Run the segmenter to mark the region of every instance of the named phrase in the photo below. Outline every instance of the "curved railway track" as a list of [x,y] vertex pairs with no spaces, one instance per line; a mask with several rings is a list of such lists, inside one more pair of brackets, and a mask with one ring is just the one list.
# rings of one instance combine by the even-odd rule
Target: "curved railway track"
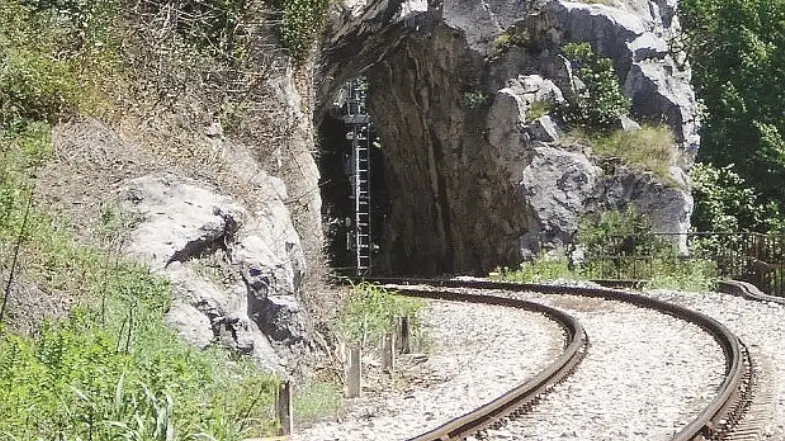
[[394,288],[403,295],[437,299],[501,305],[528,309],[546,314],[561,324],[567,333],[568,339],[564,353],[541,373],[510,391],[473,411],[458,417],[428,432],[410,439],[409,441],[443,441],[464,439],[484,429],[501,425],[503,419],[527,412],[555,385],[574,370],[585,352],[588,340],[580,323],[573,317],[563,312],[537,303],[506,297],[460,293],[445,288],[464,288],[521,292],[536,292],[544,294],[565,294],[619,301],[662,312],[695,324],[711,335],[720,346],[725,356],[725,375],[714,399],[688,424],[673,437],[671,441],[708,440],[722,440],[739,420],[750,403],[753,371],[752,361],[744,344],[721,323],[703,314],[669,303],[626,291],[607,288],[592,288],[557,285],[521,284],[487,281],[473,281],[391,278],[369,278],[365,281],[398,286]]

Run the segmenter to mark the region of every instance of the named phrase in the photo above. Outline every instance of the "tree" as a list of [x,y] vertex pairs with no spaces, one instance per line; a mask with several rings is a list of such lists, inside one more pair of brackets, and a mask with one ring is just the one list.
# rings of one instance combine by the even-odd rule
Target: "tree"
[[684,29],[684,43],[693,65],[693,80],[698,96],[705,105],[706,111],[698,159],[722,167],[734,164],[739,176],[753,186],[765,201],[773,201],[781,207],[785,204],[785,138],[785,0],[683,0],[680,5],[680,16]]

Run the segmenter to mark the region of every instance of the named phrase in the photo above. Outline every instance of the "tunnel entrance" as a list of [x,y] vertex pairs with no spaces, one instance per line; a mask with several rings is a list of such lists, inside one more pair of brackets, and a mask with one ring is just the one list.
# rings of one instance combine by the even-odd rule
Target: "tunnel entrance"
[[322,120],[319,129],[321,152],[319,164],[321,178],[320,183],[327,250],[331,266],[338,272],[369,273],[373,268],[373,260],[379,253],[386,218],[389,211],[389,198],[384,177],[384,155],[372,124],[358,124],[358,119],[347,116],[357,114],[358,110],[350,98],[340,106],[333,107]]

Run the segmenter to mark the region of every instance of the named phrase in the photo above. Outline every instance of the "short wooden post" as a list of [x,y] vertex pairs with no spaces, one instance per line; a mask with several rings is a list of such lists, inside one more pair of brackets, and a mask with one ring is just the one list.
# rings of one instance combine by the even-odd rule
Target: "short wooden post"
[[400,317],[399,333],[400,349],[400,353],[405,354],[411,353],[410,330],[410,322],[408,316],[403,316],[405,317]]
[[390,333],[385,333],[382,339],[382,372],[392,373],[394,371],[395,361],[395,341],[394,334]]
[[292,389],[290,381],[287,380],[282,382],[279,386],[277,398],[276,415],[280,426],[279,435],[283,436],[292,434],[293,423],[292,412]]
[[355,398],[361,396],[362,382],[362,373],[361,352],[360,347],[356,346],[351,348],[350,348],[348,356],[347,367],[347,389],[346,394],[347,398]]

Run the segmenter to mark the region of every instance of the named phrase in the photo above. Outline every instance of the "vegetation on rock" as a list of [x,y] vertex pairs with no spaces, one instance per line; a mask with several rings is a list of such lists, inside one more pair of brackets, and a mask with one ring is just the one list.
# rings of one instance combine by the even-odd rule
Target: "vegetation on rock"
[[576,76],[584,83],[585,88],[579,91],[573,99],[567,101],[561,110],[564,120],[570,126],[592,132],[609,130],[617,123],[619,118],[629,113],[631,103],[624,95],[620,85],[611,60],[607,58],[597,56],[588,43],[571,43],[562,47],[562,53],[572,64]]

